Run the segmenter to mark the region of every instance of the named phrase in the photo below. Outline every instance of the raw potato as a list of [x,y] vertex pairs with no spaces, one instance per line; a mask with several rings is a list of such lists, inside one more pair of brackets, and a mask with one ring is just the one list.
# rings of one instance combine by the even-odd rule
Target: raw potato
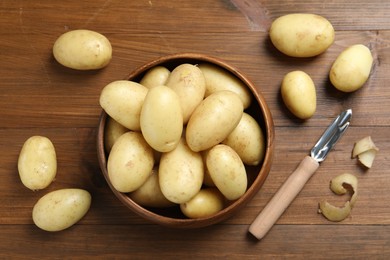
[[330,71],[330,80],[334,87],[341,91],[346,92],[351,92],[355,91],[359,89],[364,85],[368,78],[370,74],[371,69],[373,62],[373,58],[371,53],[369,49],[365,46],[361,44],[356,44],[345,49],[337,58],[333,64]]
[[119,80],[110,83],[104,87],[100,95],[100,104],[107,114],[119,123],[130,130],[136,131],[140,131],[140,115],[143,103],[147,93],[148,93],[148,89],[140,84],[135,82],[124,80]]
[[196,152],[208,149],[224,140],[234,129],[238,125],[243,113],[243,105],[238,95],[233,92],[224,90],[216,92],[205,98],[194,111],[187,125],[186,134],[187,143],[192,150]]
[[221,68],[211,64],[207,63],[203,63],[198,66],[202,72],[205,78],[206,84],[206,90],[205,95],[206,97],[218,91],[225,90],[229,90],[237,94],[240,98],[242,102],[245,109],[249,107],[252,101],[252,94],[248,88],[241,80],[231,73]]
[[206,186],[211,187],[215,187],[215,185],[213,181],[207,168],[206,160],[207,156],[209,150],[204,150],[206,151],[202,151],[201,153],[204,166],[204,173],[203,184]]
[[112,118],[108,116],[107,116],[104,134],[104,143],[106,152],[110,152],[113,145],[118,138],[123,134],[129,131],[129,130],[120,124]]
[[94,31],[81,29],[66,32],[59,37],[54,44],[53,49],[53,54],[56,60],[61,64],[72,69],[83,70],[89,70],[100,69],[108,65],[112,57],[112,47],[108,39],[103,35]]
[[60,231],[70,227],[78,222],[82,218],[83,218],[90,208],[91,202],[91,196],[89,192],[81,189],[62,189],[48,193],[38,200],[33,209],[32,213],[33,223],[40,228],[46,231]]
[[162,192],[167,199],[178,204],[187,202],[200,191],[203,182],[204,170],[203,160],[200,154],[192,151],[185,142],[185,138],[183,137],[176,148],[172,151],[167,153],[163,153],[160,160],[159,171],[159,183]]
[[235,200],[239,198],[246,192],[247,186],[247,177],[245,167],[243,163],[238,155],[233,149],[228,146],[223,144],[220,144],[215,146],[208,152],[206,160],[207,167],[209,171],[211,177],[214,183],[221,193],[229,200]]
[[178,144],[182,135],[183,129],[183,119],[180,101],[178,96],[171,88],[164,86],[160,86],[150,89],[145,98],[142,108],[140,118],[141,131],[145,139],[152,148],[160,152],[168,152],[174,150]]
[[52,142],[47,137],[41,136],[32,136],[26,140],[21,150],[18,160],[18,169],[20,178],[24,186],[32,190],[38,190],[43,189],[50,185],[55,178],[57,171],[57,161],[55,148]]
[[174,206],[175,204],[165,198],[165,197],[161,191],[158,178],[158,169],[154,168],[151,175],[142,186],[130,194],[129,196],[132,200],[140,205],[148,207],[161,208]]
[[316,110],[316,91],[314,83],[308,74],[302,71],[292,71],[285,75],[282,82],[281,90],[282,98],[285,104],[290,111],[297,117],[301,119],[307,119],[313,116]]
[[337,207],[333,205],[326,201],[319,202],[319,208],[318,212],[328,219],[328,220],[338,222],[343,220],[350,215],[350,213],[357,200],[358,188],[358,182],[357,178],[353,175],[348,173],[344,173],[332,179],[330,185],[330,189],[335,193],[339,195],[345,194],[350,190],[352,194],[351,199],[345,203],[343,207]]
[[146,73],[143,77],[140,82],[140,84],[150,89],[151,88],[162,85],[166,85],[165,84],[170,74],[170,72],[166,67],[162,66],[155,66],[146,72]]
[[153,150],[145,141],[141,133],[137,132],[127,132],[117,139],[110,152],[107,163],[107,168],[108,176],[114,188],[120,192],[126,193],[134,191],[143,185],[152,173],[152,171],[154,164]]
[[256,120],[250,115],[244,112],[242,118],[237,126],[222,143],[225,144],[233,148],[237,153],[245,164],[250,165],[257,165],[263,160],[265,153],[265,143],[264,136],[262,130]]
[[176,92],[179,97],[182,109],[183,115],[183,122],[187,123],[191,115],[194,110],[204,98],[206,87],[205,79],[201,70],[197,66],[190,64],[181,64],[174,69],[171,73],[166,83],[166,85]]
[[362,164],[368,168],[371,168],[377,153],[379,150],[371,138],[371,136],[367,136],[367,137],[361,139],[357,142],[355,144],[352,153],[352,157],[354,158],[357,156],[359,160]]
[[198,194],[197,194],[189,201],[180,205],[181,210],[184,215],[190,218],[204,218],[216,214],[224,208],[224,198],[222,194],[215,188],[206,188],[200,190]]
[[320,54],[326,51],[334,41],[335,33],[332,24],[325,18],[321,16],[313,14],[294,13],[282,16],[273,21],[269,32],[271,41],[276,48],[283,53],[289,56],[296,57],[312,57]]

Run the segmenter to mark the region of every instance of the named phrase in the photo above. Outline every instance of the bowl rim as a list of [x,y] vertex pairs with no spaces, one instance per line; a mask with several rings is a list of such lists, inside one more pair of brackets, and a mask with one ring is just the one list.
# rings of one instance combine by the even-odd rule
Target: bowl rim
[[257,102],[264,122],[265,129],[263,129],[266,141],[265,154],[262,165],[258,174],[243,196],[236,200],[219,212],[209,217],[195,219],[185,218],[175,218],[161,215],[154,212],[145,207],[141,206],[132,200],[127,194],[117,191],[113,186],[109,180],[107,170],[107,158],[104,146],[104,131],[106,120],[108,116],[106,112],[102,109],[99,120],[97,136],[97,154],[100,168],[107,183],[114,194],[122,203],[139,216],[153,223],[168,227],[181,228],[198,228],[212,225],[225,220],[229,218],[235,214],[249,202],[258,192],[268,176],[273,161],[275,132],[273,119],[268,106],[262,94],[258,91],[253,83],[237,69],[221,59],[208,55],[197,53],[178,53],[160,57],[150,61],[132,71],[124,80],[131,80],[155,66],[170,62],[182,60],[188,60],[211,63],[221,67],[233,74],[242,81],[250,90]]

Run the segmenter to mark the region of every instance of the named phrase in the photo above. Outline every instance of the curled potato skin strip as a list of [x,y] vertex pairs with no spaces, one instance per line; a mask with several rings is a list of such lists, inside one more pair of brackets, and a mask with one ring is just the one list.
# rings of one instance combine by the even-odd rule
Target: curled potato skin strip
[[350,200],[345,203],[343,207],[338,207],[333,205],[326,201],[321,201],[319,204],[319,208],[318,212],[331,221],[338,222],[343,220],[349,216],[352,209],[357,199],[357,194],[358,182],[357,178],[353,175],[348,173],[344,173],[332,179],[330,183],[330,189],[336,194],[341,195],[345,194],[350,190],[352,195]]
[[333,205],[326,201],[323,201],[319,203],[319,212],[329,220],[331,221],[338,222],[343,220],[349,216],[351,211],[351,205],[349,201],[346,202],[343,207],[337,207]]
[[367,136],[363,138],[356,142],[353,148],[352,154],[352,158],[356,158],[359,154],[363,153],[369,150],[372,150],[379,151],[372,139],[371,136]]
[[368,168],[371,168],[373,164],[374,160],[379,149],[375,144],[372,139],[371,136],[366,136],[355,143],[355,144],[352,151],[352,158],[356,158],[357,157],[361,164]]

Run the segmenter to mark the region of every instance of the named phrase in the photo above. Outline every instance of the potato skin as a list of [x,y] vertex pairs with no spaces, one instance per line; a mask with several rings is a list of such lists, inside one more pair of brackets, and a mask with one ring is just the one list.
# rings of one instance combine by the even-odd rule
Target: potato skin
[[104,133],[104,144],[106,152],[110,152],[113,145],[118,138],[123,134],[129,131],[130,130],[126,128],[109,116],[107,116],[106,121],[106,123]]
[[140,84],[150,89],[151,88],[162,85],[166,85],[165,84],[170,74],[170,72],[166,67],[162,66],[155,66],[147,71],[140,81]]
[[149,90],[146,96],[141,110],[140,119],[141,131],[145,139],[152,148],[160,152],[168,152],[173,150],[179,142],[183,131],[183,120],[182,111],[178,95],[171,89],[165,86],[158,86]]
[[117,122],[130,130],[136,131],[140,131],[140,115],[143,103],[147,93],[148,93],[148,89],[140,84],[132,81],[122,80],[118,80],[112,82],[105,86],[101,92],[99,101],[100,105],[110,117],[111,117]]
[[219,212],[224,208],[224,198],[217,188],[204,188],[199,191],[190,201],[180,204],[180,209],[184,215],[190,218],[202,218],[210,216]]
[[55,148],[53,144],[49,138],[42,136],[32,136],[26,140],[20,152],[18,160],[18,170],[20,178],[24,186],[32,190],[39,190],[43,189],[47,187],[52,183],[55,178],[57,171],[57,161]]
[[334,87],[341,91],[346,92],[352,92],[357,90],[361,88],[365,83],[369,77],[373,62],[373,58],[371,53],[369,49],[365,46],[361,44],[357,44],[349,47],[344,50],[340,54],[336,59],[331,68],[329,76],[331,82]]
[[243,113],[243,105],[238,95],[231,91],[223,90],[214,93],[204,99],[194,111],[187,125],[186,132],[186,139],[189,146],[192,150],[197,152],[208,149],[224,140],[234,129],[238,125]]
[[53,48],[53,54],[56,60],[62,65],[73,69],[82,70],[91,70],[100,69],[108,65],[112,57],[112,46],[108,39],[103,35],[97,32],[89,30],[80,29],[69,31],[61,35],[55,42]]
[[207,154],[206,162],[208,170],[213,181],[215,185],[222,194],[229,200],[235,200],[239,198],[246,192],[247,186],[247,177],[245,167],[242,161],[239,156],[232,148],[228,146],[223,144],[219,144],[210,149],[210,150]]
[[243,104],[244,108],[248,108],[253,100],[252,95],[250,91],[246,85],[233,74],[215,65],[207,63],[201,63],[198,67],[202,72],[204,76],[206,84],[206,88],[205,97],[207,97],[213,93],[223,90],[228,90],[233,92],[237,94],[240,98]]
[[283,100],[288,109],[297,117],[301,119],[307,119],[313,116],[316,110],[316,91],[314,83],[308,74],[302,71],[293,71],[286,74],[282,81],[281,92]]
[[184,124],[187,123],[190,117],[194,110],[199,104],[203,99],[205,95],[206,87],[205,79],[201,70],[197,66],[190,64],[185,63],[178,66],[173,70],[167,80],[166,85],[176,92],[179,97],[180,103],[182,108],[183,116],[183,120]]
[[321,16],[313,14],[293,13],[295,14],[288,14],[280,17],[273,21],[269,31],[270,38],[274,46],[280,51],[288,56],[297,57],[312,57],[320,54],[326,51],[334,41],[335,35],[334,29],[331,23],[325,18]]
[[159,183],[158,173],[158,169],[156,166],[152,171],[151,176],[147,179],[143,185],[136,190],[129,194],[129,196],[132,200],[140,205],[148,207],[160,208],[169,207],[176,205],[176,204],[166,199],[161,190]]
[[34,224],[43,230],[52,232],[59,231],[69,228],[80,220],[89,210],[91,203],[91,196],[89,192],[85,190],[68,188],[54,191],[48,193],[39,199],[33,208],[32,215]]
[[204,170],[203,160],[200,153],[193,152],[187,145],[184,137],[183,137],[176,148],[172,152],[163,153],[160,160],[159,171],[159,183],[162,192],[167,199],[177,204],[184,203],[188,201],[200,191],[203,182]]
[[265,141],[263,132],[261,128],[255,119],[250,115],[244,112],[240,121],[237,126],[222,143],[227,145],[234,149],[246,165],[257,165],[262,162],[265,154]]
[[108,157],[107,166],[107,170],[109,178],[114,188],[120,192],[126,193],[131,192],[141,187],[151,174],[154,164],[154,157],[152,148],[145,141],[141,133],[130,131],[120,136],[114,144]]
[[207,186],[208,187],[215,187],[215,184],[214,184],[209,172],[207,168],[207,166],[206,162],[208,151],[211,149],[206,150],[201,152],[200,151],[203,160],[204,166],[204,172],[203,185]]

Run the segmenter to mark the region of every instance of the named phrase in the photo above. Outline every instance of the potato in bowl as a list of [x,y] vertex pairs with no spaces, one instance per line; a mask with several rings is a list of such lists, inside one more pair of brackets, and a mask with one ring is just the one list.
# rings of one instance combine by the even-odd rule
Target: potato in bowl
[[[148,118],[141,118],[146,115],[154,115],[158,112],[147,113],[142,109],[151,109],[153,102],[140,109],[140,122],[147,121],[151,130],[140,124],[140,130],[133,130],[119,127],[118,137],[128,131],[148,132],[159,134],[175,148],[166,150],[150,141],[153,153],[153,167],[149,165],[150,181],[146,186],[153,189],[160,186],[160,191],[154,194],[152,200],[159,200],[163,205],[145,202],[145,196],[142,203],[139,199],[138,189],[127,192],[117,190],[111,181],[107,166],[112,152],[104,147],[112,147],[106,144],[107,140],[112,138],[107,137],[108,122],[113,121],[111,115],[103,108],[98,128],[97,145],[99,163],[103,174],[111,190],[120,201],[138,215],[154,223],[174,228],[195,228],[207,226],[223,221],[235,214],[249,202],[260,189],[269,173],[272,161],[274,145],[274,129],[272,117],[264,98],[256,87],[239,71],[222,60],[201,54],[185,53],[165,56],[149,62],[130,73],[126,80],[137,83],[155,81],[144,78],[148,75],[157,75],[153,70],[157,69],[163,73],[156,78],[157,92],[171,93],[162,86],[174,89],[169,81],[189,85],[199,80],[195,85],[203,87],[202,80],[190,78],[184,69],[175,75],[176,79],[168,78],[184,64],[205,77],[204,88],[200,90],[201,94],[193,89],[186,102],[180,102],[180,97],[187,94],[168,94],[169,104],[174,104],[175,108],[169,111],[173,115],[181,106],[181,136],[172,135],[168,138],[155,129],[163,127],[172,128],[174,123],[164,124],[155,119],[148,122]],[[246,151],[237,152],[229,146],[236,137],[228,139],[229,134],[239,135],[247,132],[246,127],[251,129],[254,121],[261,131],[259,135],[242,140],[249,146],[250,142],[261,145],[249,147],[250,153],[256,152],[260,160],[250,159],[251,163],[243,162],[240,154]],[[225,169],[241,169],[234,172],[245,187],[233,196],[228,198],[222,193],[231,194],[222,188],[221,173]],[[216,146],[220,148],[228,147],[231,149],[221,149],[220,153],[212,152],[213,157],[222,154],[239,159],[237,163],[233,163],[232,159],[227,160],[235,167],[210,167],[211,173],[207,168],[207,153]],[[217,85],[213,90],[207,87],[208,82],[216,82],[208,79],[203,74],[210,73],[210,69],[217,68],[216,73],[222,73],[221,81],[229,89],[222,89]],[[156,92],[153,87],[147,86],[146,100]],[[235,83],[230,84],[231,78],[245,88],[235,92]],[[221,113],[202,127],[207,117]],[[184,111],[189,111],[188,119],[184,119]],[[180,128],[179,126],[168,131],[167,135]],[[216,183],[204,181],[210,176]],[[178,169],[182,171],[180,175],[171,173]],[[213,110],[206,113],[201,109],[208,110],[210,106]],[[199,213],[198,208],[209,209]],[[207,206],[200,205],[206,199]],[[196,106],[190,103],[197,99]],[[183,104],[192,106],[192,108],[184,107]],[[180,104],[175,104],[177,96]],[[171,183],[182,178],[181,182]],[[222,164],[225,160],[217,159]],[[112,150],[117,145],[115,141]],[[177,189],[176,194],[170,194]],[[152,155],[148,152],[148,159]],[[201,68],[206,68],[204,73]],[[242,117],[244,122],[240,124]]]

